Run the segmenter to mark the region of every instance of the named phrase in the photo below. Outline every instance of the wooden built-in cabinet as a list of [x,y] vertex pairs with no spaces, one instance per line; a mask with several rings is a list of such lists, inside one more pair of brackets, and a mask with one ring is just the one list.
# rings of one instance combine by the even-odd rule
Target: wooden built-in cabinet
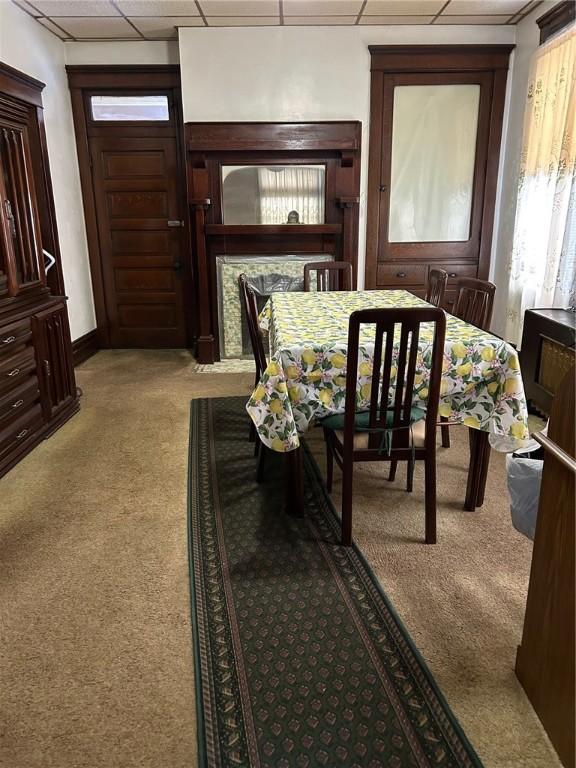
[[371,102],[367,231],[366,284],[367,288],[404,288],[420,296],[425,295],[429,269],[438,267],[447,271],[449,276],[444,308],[449,311],[453,307],[458,279],[462,277],[488,278],[504,100],[509,56],[512,46],[494,45],[472,46],[371,46]]
[[[72,362],[71,343],[61,267],[43,123],[41,95],[43,84],[0,63],[0,476],[13,466],[42,439],[55,430],[79,408]],[[48,272],[45,267],[45,258],[52,264]]]

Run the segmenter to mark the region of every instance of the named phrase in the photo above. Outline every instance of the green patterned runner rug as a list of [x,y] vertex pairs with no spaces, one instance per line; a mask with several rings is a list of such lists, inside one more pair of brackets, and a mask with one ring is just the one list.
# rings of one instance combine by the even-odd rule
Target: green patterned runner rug
[[253,444],[249,443],[244,397],[192,401],[189,482],[189,536],[196,671],[200,765],[209,768],[245,767],[250,768],[405,768],[445,768],[482,766],[406,631],[359,551],[338,545],[339,523],[312,457],[305,452],[306,517],[293,519],[283,512],[282,456],[271,454],[264,484],[256,484]]

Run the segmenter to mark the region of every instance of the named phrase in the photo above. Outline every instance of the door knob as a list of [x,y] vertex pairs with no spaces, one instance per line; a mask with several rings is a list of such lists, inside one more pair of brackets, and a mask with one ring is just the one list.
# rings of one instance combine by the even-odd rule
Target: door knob
[[173,264],[173,267],[174,271],[179,272],[181,269],[181,261],[179,260],[175,260]]

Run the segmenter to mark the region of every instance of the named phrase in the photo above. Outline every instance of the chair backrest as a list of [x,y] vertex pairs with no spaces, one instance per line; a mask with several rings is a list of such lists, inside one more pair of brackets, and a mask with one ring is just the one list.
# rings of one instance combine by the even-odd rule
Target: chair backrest
[[471,278],[460,278],[457,283],[457,294],[453,312],[455,316],[484,330],[489,331],[492,316],[494,297],[496,287],[492,282]]
[[[382,444],[382,431],[390,430],[392,448],[407,448],[410,443],[410,426],[413,422],[412,409],[414,404],[426,410],[426,450],[434,445],[441,384],[446,322],[446,315],[440,308],[428,307],[419,308],[391,308],[360,310],[352,313],[349,321],[344,429],[344,453],[352,451],[357,401],[360,328],[362,324],[375,325],[373,366],[369,409],[368,430],[375,430],[369,436],[369,448],[379,448]],[[414,398],[416,368],[418,363],[421,332],[421,327],[424,323],[434,331],[431,353],[426,350],[425,387],[429,391],[423,402]],[[392,372],[393,366],[396,370],[395,377]]]
[[440,308],[443,304],[448,277],[448,274],[445,270],[437,268],[429,268],[426,296],[426,301],[435,306]]
[[307,263],[304,268],[304,291],[311,291],[311,272],[316,271],[316,283],[317,291],[347,291],[352,290],[352,281],[353,275],[352,266],[349,262],[337,261],[328,261],[324,262],[315,262]]
[[262,337],[258,321],[258,311],[256,297],[253,288],[251,287],[245,274],[244,273],[239,276],[238,281],[248,326],[250,338],[256,369],[256,379],[260,378],[267,366],[267,364]]

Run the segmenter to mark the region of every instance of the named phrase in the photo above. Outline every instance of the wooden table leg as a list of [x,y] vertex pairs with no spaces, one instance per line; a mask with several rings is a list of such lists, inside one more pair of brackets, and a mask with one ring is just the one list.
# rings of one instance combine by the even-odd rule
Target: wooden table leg
[[475,429],[469,429],[470,456],[466,494],[464,509],[467,511],[474,511],[477,506],[482,506],[484,499],[490,455],[490,446],[488,440],[488,432]]
[[482,460],[482,467],[479,479],[476,502],[476,507],[481,507],[484,502],[485,491],[489,466],[491,449],[488,438],[488,433],[482,432],[483,437],[482,441],[484,445]]
[[286,469],[286,511],[291,514],[297,517],[302,517],[304,513],[304,487],[302,447],[285,453]]

